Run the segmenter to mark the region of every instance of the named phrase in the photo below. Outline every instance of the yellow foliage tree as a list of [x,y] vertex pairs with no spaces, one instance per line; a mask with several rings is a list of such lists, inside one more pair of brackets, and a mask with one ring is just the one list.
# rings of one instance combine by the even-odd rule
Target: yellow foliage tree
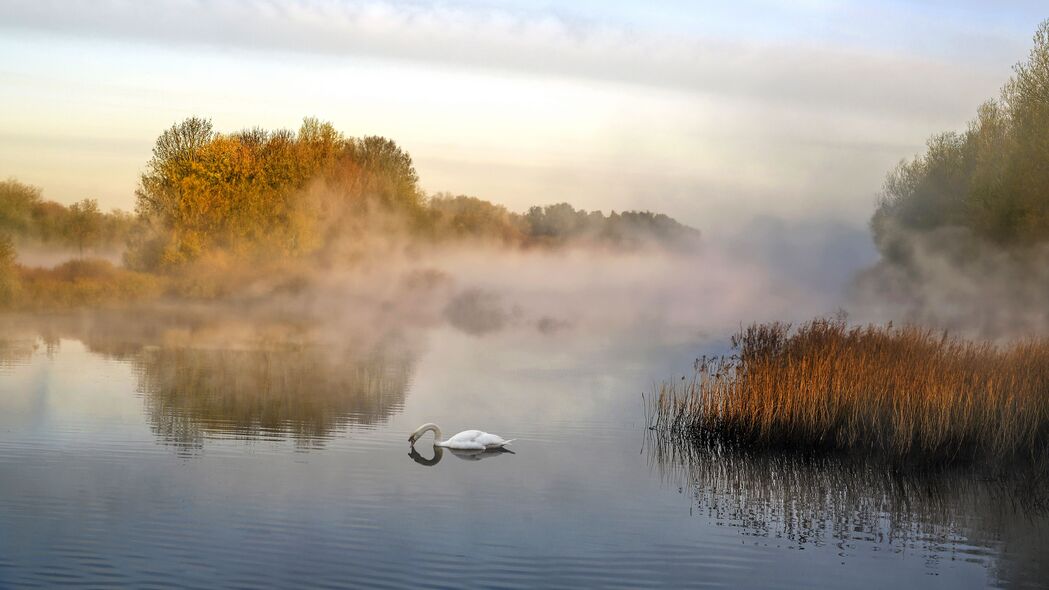
[[422,196],[411,158],[393,142],[381,137],[346,138],[329,123],[306,118],[298,132],[252,129],[232,134],[216,134],[208,120],[191,117],[160,135],[137,192],[137,209],[150,228],[135,239],[127,260],[135,267],[150,269],[174,268],[219,250],[237,257],[296,257],[308,254],[348,226],[347,219],[367,212],[374,206],[416,219],[422,209]]

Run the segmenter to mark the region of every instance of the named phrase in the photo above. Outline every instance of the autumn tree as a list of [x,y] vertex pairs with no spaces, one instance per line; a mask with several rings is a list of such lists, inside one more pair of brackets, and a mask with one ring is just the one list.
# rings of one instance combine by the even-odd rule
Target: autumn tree
[[69,206],[42,198],[41,189],[10,179],[0,183],[0,230],[19,242],[40,246],[77,248],[81,253],[85,247],[106,247],[115,249],[123,246],[135,222],[131,215],[117,210],[106,213],[99,210],[97,203],[85,201]]
[[284,130],[271,132],[256,128],[230,134],[215,133],[207,119],[191,118],[170,128],[159,137],[137,192],[137,211],[148,224],[149,231],[137,236],[128,260],[143,268],[170,268],[194,260],[209,252],[220,251],[242,256],[286,257],[306,255],[348,229],[348,220],[376,208],[417,219],[423,203],[416,173],[408,154],[391,141],[380,137],[346,138],[329,123],[307,117],[297,133]]
[[12,178],[0,182],[0,230],[12,235],[23,235],[31,230],[33,223],[33,210],[41,203],[41,192],[39,188],[22,183]]
[[85,199],[74,204],[69,207],[70,215],[68,220],[69,226],[68,233],[74,240],[81,258],[83,258],[84,248],[96,246],[101,236],[103,216],[95,199]]
[[0,233],[0,307],[4,307],[12,304],[17,296],[19,289],[19,281],[18,272],[16,266],[16,254],[13,241],[8,235]]
[[517,215],[511,213],[504,207],[475,197],[438,194],[429,199],[429,208],[433,232],[437,238],[476,238],[497,241],[509,245],[522,244],[525,236],[524,225]]

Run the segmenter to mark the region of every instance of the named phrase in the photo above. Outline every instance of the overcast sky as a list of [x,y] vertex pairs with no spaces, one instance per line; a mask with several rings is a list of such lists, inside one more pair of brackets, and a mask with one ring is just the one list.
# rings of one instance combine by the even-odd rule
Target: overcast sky
[[649,209],[663,211],[705,230],[738,226],[760,215],[789,220],[825,219],[863,227],[886,171],[901,158],[913,156],[932,132],[963,128],[981,101],[996,96],[1013,64],[1026,56],[1036,25],[1049,14],[1043,2],[855,2],[830,0],[731,2],[657,2],[452,0],[440,3],[336,0],[92,0],[0,0],[0,174],[41,186],[48,198],[66,202],[94,196],[105,206],[132,208],[135,183],[158,133],[191,114],[210,117],[218,129],[231,131],[250,126],[296,128],[304,115],[330,120],[348,135],[381,134],[395,139],[413,155],[426,190],[473,194],[517,209],[564,200],[588,209]]

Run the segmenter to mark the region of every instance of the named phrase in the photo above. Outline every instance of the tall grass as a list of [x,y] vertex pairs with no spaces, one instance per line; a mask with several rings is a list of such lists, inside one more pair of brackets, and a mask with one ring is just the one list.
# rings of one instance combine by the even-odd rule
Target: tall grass
[[[7,301],[7,307],[20,310],[48,310],[116,306],[158,299],[163,292],[163,282],[160,277],[128,270],[114,265],[107,261],[95,259],[79,259],[66,262],[52,269],[18,267],[17,285],[18,289],[14,296]],[[0,300],[0,311],[6,306]]]
[[1049,450],[1049,339],[1017,341],[1004,346],[966,341],[916,327],[848,327],[844,321],[820,319],[793,329],[778,323],[749,326],[732,339],[735,355],[697,361],[693,379],[662,385],[651,409],[653,428],[688,436],[717,438],[746,446],[844,450],[885,454],[895,458],[935,462],[1043,458]]

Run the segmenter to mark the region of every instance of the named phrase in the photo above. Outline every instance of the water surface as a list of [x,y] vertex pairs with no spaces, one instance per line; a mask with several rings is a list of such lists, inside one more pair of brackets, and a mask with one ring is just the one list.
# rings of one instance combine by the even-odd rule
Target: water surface
[[[689,586],[838,588],[1037,586],[1049,578],[1049,523],[1036,499],[1017,498],[1015,489],[961,477],[903,480],[835,464],[669,452],[647,437],[641,394],[664,377],[679,374],[712,345],[700,336],[652,327],[598,334],[591,330],[514,328],[484,334],[441,326],[392,338],[321,338],[288,324],[248,332],[181,316],[159,321],[80,317],[66,320],[23,319],[6,325],[0,351],[0,587],[52,587],[56,585],[159,587],[674,587]],[[515,439],[514,454],[484,456],[435,455],[425,441],[410,453],[406,434],[429,420],[449,431],[478,427]]]

